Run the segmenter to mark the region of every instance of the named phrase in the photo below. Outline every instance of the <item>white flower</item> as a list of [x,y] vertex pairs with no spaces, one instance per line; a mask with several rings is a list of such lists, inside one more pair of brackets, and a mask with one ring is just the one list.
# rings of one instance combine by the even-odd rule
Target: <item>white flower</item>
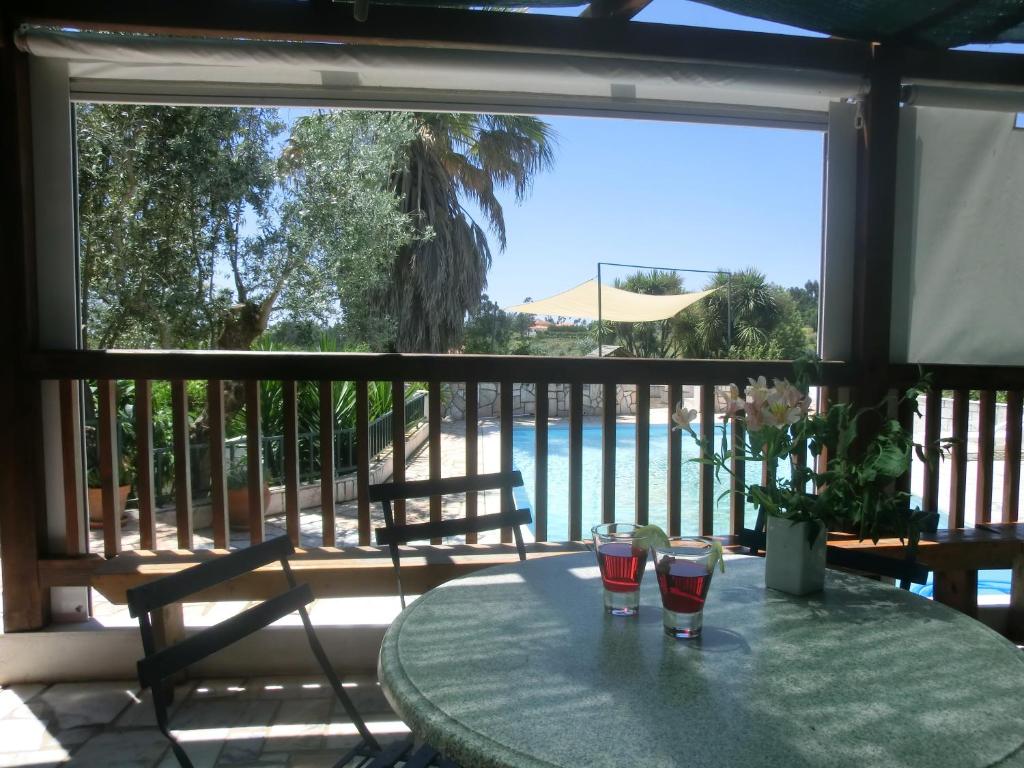
[[731,418],[735,417],[744,410],[746,403],[740,396],[738,386],[730,383],[729,394],[726,401],[725,410],[725,418]]
[[680,429],[692,432],[691,422],[698,417],[698,413],[696,410],[683,408],[682,402],[679,402],[671,416],[671,418],[675,425],[672,429]]

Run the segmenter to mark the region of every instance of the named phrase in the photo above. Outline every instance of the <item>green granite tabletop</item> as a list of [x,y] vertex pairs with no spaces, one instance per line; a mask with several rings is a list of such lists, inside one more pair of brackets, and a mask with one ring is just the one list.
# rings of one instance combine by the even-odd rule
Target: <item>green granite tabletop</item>
[[862,768],[1024,766],[1024,653],[980,623],[942,605],[868,579],[830,572],[825,593],[796,599],[764,588],[761,558],[730,558],[725,574],[715,574],[705,608],[703,637],[693,642],[664,636],[656,581],[649,567],[642,585],[640,616],[630,619],[603,614],[599,573],[590,553],[543,558],[490,569],[445,584],[415,601],[389,628],[380,651],[379,676],[389,700],[415,733],[467,768],[506,766],[773,768],[816,766]]

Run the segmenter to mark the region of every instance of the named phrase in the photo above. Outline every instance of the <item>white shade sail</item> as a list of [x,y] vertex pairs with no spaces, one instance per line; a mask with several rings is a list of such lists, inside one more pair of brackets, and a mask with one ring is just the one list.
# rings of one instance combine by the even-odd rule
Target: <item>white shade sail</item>
[[618,322],[648,322],[671,318],[688,307],[719,289],[717,288],[699,292],[670,295],[652,295],[640,294],[605,285],[599,286],[597,279],[592,279],[573,288],[545,299],[507,307],[504,311],[592,319],[599,319]]

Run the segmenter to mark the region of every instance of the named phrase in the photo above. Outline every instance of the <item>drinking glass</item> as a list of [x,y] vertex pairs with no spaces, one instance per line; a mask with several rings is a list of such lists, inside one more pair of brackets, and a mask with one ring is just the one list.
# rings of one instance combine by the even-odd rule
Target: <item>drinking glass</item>
[[693,537],[672,540],[668,546],[650,547],[663,604],[663,622],[665,633],[672,637],[683,639],[700,637],[702,627],[702,611],[711,582],[714,563],[710,560],[714,549],[712,540],[704,537]]
[[636,616],[639,609],[639,591],[648,555],[647,548],[636,538],[637,526],[626,523],[605,523],[592,528],[595,550],[602,578],[605,610],[614,616]]

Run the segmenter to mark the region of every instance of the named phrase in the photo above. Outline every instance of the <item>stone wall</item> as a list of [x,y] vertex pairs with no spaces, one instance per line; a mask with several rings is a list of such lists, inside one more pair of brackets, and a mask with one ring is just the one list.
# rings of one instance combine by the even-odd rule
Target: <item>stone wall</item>
[[[447,383],[442,390],[443,417],[461,421],[465,416],[465,383]],[[500,385],[495,382],[480,382],[478,386],[478,413],[481,418],[500,416]],[[531,383],[514,383],[512,387],[513,413],[518,416],[534,415],[536,411],[536,385]],[[565,417],[569,415],[570,399],[570,384],[553,384],[548,386],[548,408],[550,417]],[[599,384],[588,384],[583,386],[583,416],[599,416],[603,409],[603,386]],[[636,414],[636,385],[617,385],[616,392],[616,412],[621,415]],[[668,386],[655,384],[651,389],[650,407],[666,407],[668,403]],[[684,397],[689,398],[693,396],[693,386],[683,386]]]

